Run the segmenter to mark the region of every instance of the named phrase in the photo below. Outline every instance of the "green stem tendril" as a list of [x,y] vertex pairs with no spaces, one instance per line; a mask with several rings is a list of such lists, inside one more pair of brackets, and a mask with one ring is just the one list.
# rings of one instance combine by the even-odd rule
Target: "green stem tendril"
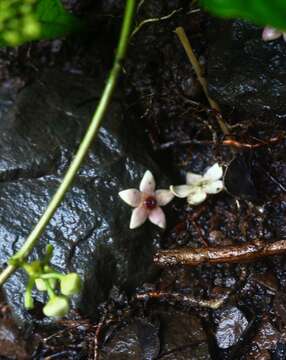
[[[76,174],[84,160],[93,141],[98,132],[104,116],[110,102],[120,73],[122,66],[122,62],[126,53],[136,2],[136,0],[127,0],[121,32],[118,47],[116,51],[114,63],[108,78],[104,89],[96,110],[90,124],[78,150],[59,187],[47,207],[46,210],[26,240],[22,247],[13,257],[14,258],[23,260],[28,256],[36,244],[64,197],[71,185],[74,179]],[[0,285],[2,285],[17,268],[12,262],[2,272],[0,275]]]
[[26,309],[32,309],[34,306],[34,304],[32,296],[32,290],[34,286],[35,282],[36,281],[32,278],[30,278],[26,287],[26,288],[24,296],[24,305]]
[[61,280],[65,275],[58,273],[50,273],[46,274],[42,274],[41,276],[38,277],[44,280],[53,279]]
[[54,298],[56,295],[51,286],[50,285],[49,281],[48,280],[44,280],[47,292],[50,299]]

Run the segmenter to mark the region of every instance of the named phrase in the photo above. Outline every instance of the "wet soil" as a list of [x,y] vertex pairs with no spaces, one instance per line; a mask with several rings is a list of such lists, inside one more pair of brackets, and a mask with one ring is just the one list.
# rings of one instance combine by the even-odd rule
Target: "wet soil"
[[[146,24],[131,38],[129,52],[124,67],[124,74],[119,85],[121,102],[130,118],[143,124],[145,130],[139,135],[146,144],[146,150],[157,162],[162,172],[166,174],[176,183],[184,182],[186,171],[203,172],[206,167],[218,161],[226,168],[225,183],[228,190],[211,197],[195,208],[178,199],[173,202],[166,232],[160,238],[160,249],[195,248],[244,244],[258,240],[272,242],[286,238],[285,214],[286,204],[285,190],[286,182],[285,155],[285,106],[279,106],[279,116],[268,116],[272,106],[268,102],[266,114],[261,106],[253,107],[249,113],[241,97],[238,102],[219,97],[225,90],[225,79],[216,79],[209,85],[217,102],[223,104],[223,117],[231,126],[232,138],[240,144],[251,145],[230,147],[222,143],[226,138],[219,127],[215,113],[211,111],[181,46],[173,31],[178,26],[183,26],[207,75],[211,61],[209,54],[216,53],[213,36],[207,35],[214,20],[185,1],[171,1],[165,2],[145,1],[137,13],[136,24],[145,19],[156,17],[158,21]],[[286,278],[285,255],[257,259],[253,263],[222,264],[214,265],[204,264],[195,268],[178,266],[162,268],[152,283],[143,284],[130,297],[114,288],[107,301],[98,306],[96,320],[74,312],[71,318],[59,321],[51,327],[26,328],[18,330],[8,309],[2,300],[0,327],[0,355],[8,359],[167,359],[258,359],[286,360]],[[95,6],[92,2],[69,1],[70,8],[90,19],[96,19],[88,34],[79,35],[71,39],[27,45],[15,50],[5,49],[0,52],[1,81],[5,84],[9,102],[17,91],[36,78],[39,70],[59,66],[63,72],[80,73],[94,77],[106,74],[111,64],[122,13],[122,2],[110,1]],[[165,21],[158,18],[174,12]],[[274,143],[269,140],[279,137]],[[235,71],[239,74],[239,63]],[[241,63],[242,73],[245,64]],[[253,147],[258,142],[261,146]]]

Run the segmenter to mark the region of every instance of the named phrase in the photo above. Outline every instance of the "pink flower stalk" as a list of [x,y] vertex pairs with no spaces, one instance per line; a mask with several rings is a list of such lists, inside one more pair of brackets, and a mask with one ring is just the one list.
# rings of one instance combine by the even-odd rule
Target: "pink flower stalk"
[[135,208],[132,212],[129,228],[134,229],[140,226],[148,219],[154,224],[161,228],[165,229],[166,225],[166,218],[161,206],[167,205],[173,198],[174,196],[171,191],[162,189],[155,190],[156,185],[154,177],[151,172],[147,170],[144,175],[139,186],[139,190],[132,188],[118,192],[121,199],[129,205]]
[[271,27],[267,26],[263,29],[262,35],[262,39],[265,41],[270,41],[278,39],[281,36],[283,36],[284,41],[286,41],[286,32],[283,32]]

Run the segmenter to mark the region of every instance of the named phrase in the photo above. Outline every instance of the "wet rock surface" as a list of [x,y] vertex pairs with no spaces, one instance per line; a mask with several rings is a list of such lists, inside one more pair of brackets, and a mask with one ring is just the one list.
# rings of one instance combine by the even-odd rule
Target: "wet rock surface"
[[138,359],[151,360],[159,358],[171,360],[181,360],[185,359],[196,360],[204,360],[211,359],[209,352],[206,335],[199,318],[192,314],[188,314],[178,311],[163,311],[158,309],[153,312],[151,319],[140,319],[128,320],[114,326],[114,330],[112,334],[108,333],[107,340],[100,353],[99,359]]
[[[268,243],[285,238],[286,181],[285,154],[285,98],[283,94],[285,46],[280,40],[266,44],[260,41],[261,29],[239,22],[210,21],[202,11],[194,11],[190,2],[176,0],[164,2],[150,0],[141,3],[136,15],[136,25],[146,19],[162,17],[177,11],[167,19],[144,24],[132,38],[120,86],[104,127],[74,185],[33,254],[34,258],[40,254],[46,242],[51,242],[56,248],[53,262],[59,270],[78,271],[84,276],[86,285],[83,296],[78,302],[84,311],[82,317],[73,313],[74,318],[62,320],[54,329],[39,326],[37,330],[42,340],[33,358],[97,359],[156,359],[285,360],[286,313],[285,309],[286,277],[285,256],[273,256],[245,264],[203,265],[197,268],[165,268],[148,283],[142,284],[149,272],[153,246],[170,249],[183,247],[192,248],[245,244],[260,239]],[[1,140],[3,144],[0,197],[4,207],[0,212],[4,219],[1,265],[19,247],[48,202],[71,158],[98,99],[101,75],[109,68],[114,52],[123,6],[123,1],[81,2],[69,0],[68,7],[87,15],[94,27],[94,37],[40,43],[16,52],[1,49],[0,76],[3,81],[0,92]],[[175,199],[171,206],[174,217],[168,217],[168,229],[160,236],[154,236],[147,224],[136,232],[127,231],[131,208],[117,200],[117,192],[127,187],[137,186],[146,167],[150,168],[160,180],[165,171],[175,183],[184,183],[186,170],[201,173],[214,162],[222,164],[228,173],[228,191],[209,197],[201,206],[191,207],[183,200]],[[233,139],[244,146],[233,148],[222,143],[225,138],[207,104],[184,52],[174,33],[175,26],[183,26],[201,63],[205,67],[211,93],[222,107],[224,119],[236,127],[231,128]],[[37,314],[22,313],[22,294],[25,277],[18,272],[5,287],[9,301],[28,324],[41,317],[41,297],[37,298]],[[132,295],[137,284],[139,294],[152,290],[158,295],[156,299],[126,297],[126,291]],[[200,306],[200,299],[207,300],[210,307],[223,297],[220,310]],[[14,139],[21,146],[17,153],[11,145]],[[49,67],[55,69],[44,76],[43,70]],[[86,313],[99,315],[100,321],[95,320]],[[136,137],[132,124],[141,130]],[[99,309],[94,306],[108,297]],[[159,168],[150,160],[149,151]],[[17,212],[9,211],[9,203]],[[175,295],[160,297],[160,293]],[[45,112],[39,111],[44,103]],[[103,171],[98,175],[99,164]]]
[[[6,359],[15,358],[15,357],[20,360],[27,360],[31,358],[31,352],[28,352],[26,339],[23,339],[23,336],[12,319],[0,319],[0,356]],[[30,342],[31,347],[33,342]]]
[[171,311],[159,314],[159,317],[161,321],[161,337],[162,341],[161,352],[162,359],[177,360],[189,359],[193,360],[197,359],[202,360],[206,360],[211,358],[209,352],[206,334],[202,326],[201,320],[192,313],[189,314]]
[[119,326],[115,333],[102,349],[99,358],[100,360],[109,359],[119,360],[128,359],[144,359],[149,360],[156,359],[159,353],[160,347],[160,343],[158,333],[158,326],[147,321],[139,318],[130,321],[126,324]]
[[[127,291],[133,289],[150,274],[153,242],[154,238],[148,225],[132,232],[128,230],[131,208],[118,199],[118,191],[131,187],[137,187],[145,170],[149,169],[158,174],[156,167],[124,119],[123,110],[119,102],[114,102],[111,106],[104,125],[94,145],[71,190],[55,215],[32,255],[32,259],[39,256],[48,242],[55,248],[52,264],[61,272],[76,271],[84,278],[85,282],[81,305],[84,310],[94,315],[95,304],[107,298],[110,289],[115,285]],[[40,76],[38,80],[27,86],[17,95],[15,103],[1,119],[0,198],[1,268],[6,261],[23,243],[37,220],[43,212],[60,181],[77,147],[92,114],[98,93],[92,80],[81,76],[62,74],[56,71],[48,71]],[[23,309],[23,293],[26,276],[18,271],[5,285],[7,300],[21,319],[32,319]]]
[[236,115],[244,118],[246,116],[249,118],[253,116],[253,122],[259,119],[285,120],[286,112],[286,106],[282,99],[286,96],[285,84],[286,80],[286,74],[285,65],[286,61],[285,44],[282,39],[270,42],[263,42],[261,39],[261,29],[243,21],[235,20],[237,21],[215,21],[210,24],[208,38],[208,62],[207,69],[210,94],[218,101],[225,111],[230,112],[234,110]]
[[227,349],[230,347],[235,345],[241,338],[248,325],[248,321],[244,314],[236,307],[229,307],[219,312],[218,319],[218,324],[215,335],[218,347],[222,349]]

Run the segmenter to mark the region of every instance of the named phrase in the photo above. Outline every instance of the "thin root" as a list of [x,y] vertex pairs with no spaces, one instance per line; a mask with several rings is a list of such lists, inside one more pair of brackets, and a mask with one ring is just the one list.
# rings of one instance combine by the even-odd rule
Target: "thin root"
[[234,148],[243,149],[249,149],[251,150],[267,146],[274,145],[285,139],[285,138],[284,134],[283,136],[276,136],[267,140],[260,140],[261,142],[253,144],[239,142],[239,141],[232,139],[223,140],[222,142],[218,142],[210,140],[191,140],[173,141],[167,142],[160,145],[158,149],[163,150],[170,148],[174,146],[178,146],[199,145],[210,145],[229,146]]
[[131,34],[130,38],[132,38],[145,24],[150,23],[158,22],[169,19],[170,18],[177,13],[183,10],[182,8],[178,8],[180,9],[173,10],[170,14],[160,17],[156,18],[152,18],[146,19],[140,22],[138,26],[135,28]]

